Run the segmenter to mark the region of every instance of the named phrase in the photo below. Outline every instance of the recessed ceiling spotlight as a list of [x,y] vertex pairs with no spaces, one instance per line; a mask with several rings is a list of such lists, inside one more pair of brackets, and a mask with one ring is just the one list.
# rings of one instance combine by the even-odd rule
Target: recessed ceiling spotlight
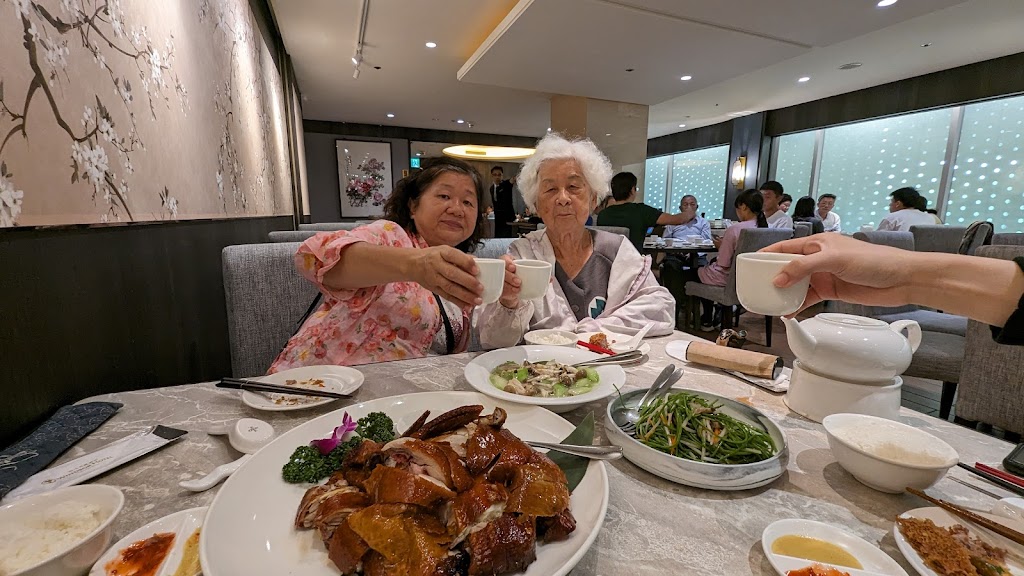
[[463,124],[466,122],[462,119],[458,119],[454,121],[459,124]]
[[385,115],[389,118],[393,118],[396,116],[392,113],[388,113]]
[[849,63],[846,63],[837,68],[840,70],[849,70],[857,68],[862,66],[862,62],[853,62]]
[[925,43],[921,44],[921,47],[929,47],[933,44],[929,42],[930,43]]
[[681,81],[688,81],[692,79],[692,76],[688,75],[685,75],[680,78]]
[[679,124],[679,127],[682,128],[686,127],[686,124]]
[[880,0],[877,4],[878,7],[887,7],[895,4],[898,0]]
[[438,45],[434,42],[426,42],[425,46],[428,48],[434,48]]
[[811,78],[808,76],[805,76],[798,78],[797,82],[802,83],[808,82]]
[[607,133],[605,134],[606,138],[607,136],[611,136],[613,134],[609,133]]
[[422,156],[423,154],[423,152],[422,151],[418,151],[417,153],[416,151],[416,156]]
[[632,68],[626,68],[625,71],[628,72],[632,72],[636,69]]

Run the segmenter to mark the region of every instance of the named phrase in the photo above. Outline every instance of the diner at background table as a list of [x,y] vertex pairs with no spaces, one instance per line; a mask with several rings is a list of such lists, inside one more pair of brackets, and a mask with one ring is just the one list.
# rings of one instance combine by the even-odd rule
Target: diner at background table
[[[611,493],[607,514],[596,541],[571,573],[580,576],[692,574],[697,575],[774,575],[761,546],[761,532],[779,518],[795,517],[831,523],[874,543],[911,573],[911,568],[896,547],[891,530],[896,515],[924,504],[914,496],[882,494],[860,483],[838,466],[829,449],[823,427],[791,412],[780,397],[715,370],[688,364],[679,385],[738,399],[755,407],[776,421],[786,434],[789,452],[787,469],[781,478],[762,488],[737,492],[710,491],[675,484],[644,471],[625,459],[607,463]],[[213,437],[203,432],[211,426],[246,416],[267,419],[280,435],[311,418],[357,403],[377,398],[417,392],[472,389],[462,376],[463,366],[477,354],[457,354],[359,366],[367,381],[351,399],[297,412],[258,412],[243,406],[235,392],[218,389],[208,383],[108,394],[81,401],[115,401],[125,404],[119,413],[61,457],[58,464],[157,423],[190,431],[184,439],[91,481],[121,488],[127,504],[115,523],[118,537],[171,512],[211,504],[221,486],[198,494],[177,487],[179,481],[197,478],[238,456],[223,437]],[[903,408],[902,420],[937,436],[955,448],[963,461],[996,463],[1011,450],[1012,444]],[[665,354],[666,343],[677,339],[694,340],[692,336],[677,331],[671,336],[649,339],[652,349],[645,363],[626,367],[626,390],[647,387],[666,364],[683,365]],[[993,500],[949,478],[970,479],[967,473],[955,468],[928,493],[964,506],[988,507]],[[576,425],[592,412],[597,420],[594,443],[607,443],[601,423],[606,402],[598,400],[563,415]],[[985,486],[988,491],[1001,492],[997,487]]]

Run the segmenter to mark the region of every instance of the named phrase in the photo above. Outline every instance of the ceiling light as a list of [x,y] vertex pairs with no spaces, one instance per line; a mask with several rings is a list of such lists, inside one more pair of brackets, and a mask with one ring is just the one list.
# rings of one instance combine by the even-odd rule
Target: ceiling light
[[863,65],[861,62],[853,62],[849,63],[846,63],[837,68],[840,70],[849,70],[857,68]]
[[929,47],[933,44],[929,43],[925,43],[921,44],[921,47]]
[[895,4],[898,0],[880,0],[877,4],[878,7],[887,7]]
[[532,155],[536,150],[532,148],[525,148],[493,146],[459,145],[444,148],[442,153],[447,156],[466,159],[478,159],[491,161],[510,160],[522,160]]
[[605,136],[607,137],[613,135],[610,133],[606,133]]
[[426,42],[425,46],[428,48],[434,48],[438,45],[434,42]]
[[742,111],[728,113],[728,116],[733,117],[738,117],[747,115],[754,114],[754,111],[744,110]]
[[389,118],[394,118],[395,116],[396,115],[392,113],[388,113],[385,115]]
[[416,156],[422,156],[423,154],[423,152],[421,151],[417,152],[416,151]]
[[686,127],[686,124],[680,124],[679,127],[682,128]]
[[354,66],[360,66],[363,61],[362,53],[357,51],[353,56],[351,60]]
[[810,79],[810,77],[806,76],[802,77],[801,77],[796,80],[800,83],[804,83],[809,81]]
[[688,75],[685,75],[680,78],[681,81],[688,81],[692,79],[692,76]]
[[462,119],[458,119],[457,118],[456,123],[460,124],[464,124],[466,122]]

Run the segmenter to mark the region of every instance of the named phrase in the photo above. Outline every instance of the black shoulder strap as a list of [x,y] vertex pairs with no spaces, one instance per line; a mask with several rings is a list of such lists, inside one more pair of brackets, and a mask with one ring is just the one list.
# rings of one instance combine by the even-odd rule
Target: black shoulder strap
[[452,354],[456,345],[454,338],[454,332],[451,323],[444,305],[440,297],[436,294],[434,294],[436,300],[439,308],[442,319],[444,324],[447,342],[446,341],[447,354]]
[[296,325],[291,336],[294,337],[312,314],[319,306],[322,300],[323,296],[322,292],[318,292],[316,296],[300,319],[299,320]]

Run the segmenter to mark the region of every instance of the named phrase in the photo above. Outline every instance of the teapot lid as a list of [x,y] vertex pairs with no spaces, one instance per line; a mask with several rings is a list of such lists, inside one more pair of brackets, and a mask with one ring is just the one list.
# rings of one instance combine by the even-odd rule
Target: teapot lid
[[815,318],[841,327],[858,328],[889,328],[889,324],[883,321],[877,319],[856,315],[840,313],[819,313]]

